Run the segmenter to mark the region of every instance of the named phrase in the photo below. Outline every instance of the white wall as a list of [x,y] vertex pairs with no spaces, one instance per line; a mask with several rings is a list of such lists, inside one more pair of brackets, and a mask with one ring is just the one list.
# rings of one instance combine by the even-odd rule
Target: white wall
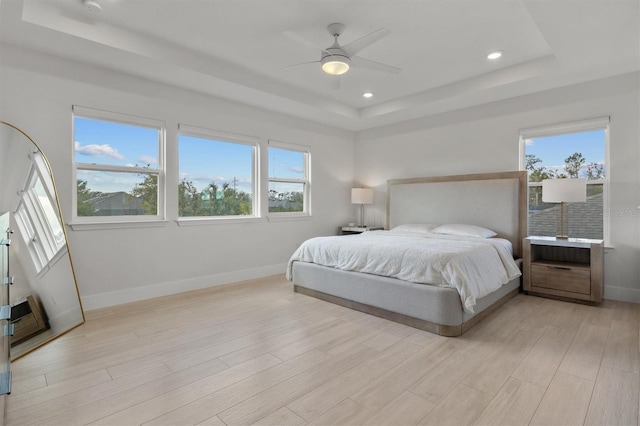
[[[367,224],[383,226],[386,180],[394,178],[516,170],[519,164],[518,137],[520,129],[607,115],[611,116],[611,245],[606,254],[605,297],[640,302],[640,221],[637,207],[640,203],[639,85],[637,73],[512,99],[365,131],[353,134],[267,111],[107,71],[30,52],[4,48],[1,66],[1,118],[21,127],[31,135],[47,154],[55,173],[65,217],[71,218],[71,191],[75,189],[72,174],[71,108],[73,104],[165,120],[168,128],[167,176],[177,176],[175,129],[179,123],[256,136],[264,143],[269,138],[313,147],[313,217],[309,220],[181,227],[172,221],[161,227],[106,230],[69,231],[70,243],[83,301],[88,309],[282,272],[287,259],[300,242],[312,236],[334,234],[338,225],[357,220],[357,209],[348,203],[352,181],[376,188],[375,205],[366,207]],[[175,198],[177,182],[167,182],[168,218],[173,220],[177,213]]]
[[[0,67],[2,108],[0,117],[26,131],[40,146],[50,161],[57,184],[64,215],[68,223],[71,216],[71,194],[75,187],[72,174],[73,149],[71,107],[77,105],[164,120],[167,130],[167,224],[159,227],[98,230],[68,230],[71,252],[85,309],[89,309],[283,272],[288,258],[302,241],[313,236],[335,234],[338,226],[354,219],[353,208],[348,202],[354,175],[353,134],[251,107],[84,65],[13,48],[4,48],[2,63]],[[307,220],[208,225],[198,226],[178,226],[175,221],[177,214],[177,123],[260,137],[262,145],[270,139],[310,146],[312,154],[312,218]]]
[[519,170],[519,129],[610,115],[610,144],[611,246],[605,254],[605,298],[640,302],[640,190],[639,73],[622,76],[539,93],[375,129],[359,132],[356,136],[356,179],[360,184],[376,187],[376,205],[370,207],[371,213],[376,216],[379,224],[384,224],[386,180],[397,178]]

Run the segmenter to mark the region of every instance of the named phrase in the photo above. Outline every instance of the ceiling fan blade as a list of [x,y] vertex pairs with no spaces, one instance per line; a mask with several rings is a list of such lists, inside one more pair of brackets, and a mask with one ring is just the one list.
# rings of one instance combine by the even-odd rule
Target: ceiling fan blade
[[384,37],[390,34],[390,30],[385,28],[381,28],[373,32],[349,43],[341,47],[349,56],[353,56],[365,48],[379,40]]
[[303,65],[312,64],[317,64],[321,62],[319,61],[308,61],[310,62],[306,62],[298,63],[290,65],[275,69],[272,70],[272,72],[275,72],[284,70]]
[[401,69],[396,67],[384,64],[374,61],[362,58],[357,56],[355,57],[351,57],[351,64],[354,66],[384,72],[396,74],[400,73]]
[[288,37],[307,47],[309,47],[320,51],[323,52],[329,53],[325,48],[312,41],[309,40],[291,31],[286,31],[282,33]]

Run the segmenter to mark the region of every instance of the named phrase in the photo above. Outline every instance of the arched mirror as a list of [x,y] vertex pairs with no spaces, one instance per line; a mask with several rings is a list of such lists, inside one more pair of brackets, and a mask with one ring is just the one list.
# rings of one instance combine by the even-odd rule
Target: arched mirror
[[9,287],[11,310],[11,321],[15,332],[11,338],[11,356],[13,360],[65,333],[84,322],[84,316],[55,185],[48,161],[35,142],[25,132],[10,124],[0,120],[0,214],[9,214],[11,237],[9,268],[14,283]]

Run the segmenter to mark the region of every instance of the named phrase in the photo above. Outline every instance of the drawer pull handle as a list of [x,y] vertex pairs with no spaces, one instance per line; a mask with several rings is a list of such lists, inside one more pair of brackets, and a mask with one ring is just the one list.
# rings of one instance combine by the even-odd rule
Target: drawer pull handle
[[546,266],[551,269],[566,270],[571,270],[571,268],[570,267],[554,266]]

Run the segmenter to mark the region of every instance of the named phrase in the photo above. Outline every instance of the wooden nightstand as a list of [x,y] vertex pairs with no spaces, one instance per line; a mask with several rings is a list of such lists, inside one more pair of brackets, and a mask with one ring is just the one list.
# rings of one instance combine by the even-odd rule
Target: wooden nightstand
[[360,226],[344,226],[339,229],[340,236],[341,235],[359,234],[361,233],[369,231],[381,230],[385,229],[382,227]]
[[523,288],[525,292],[535,295],[582,302],[595,303],[601,302],[603,294],[604,270],[604,244],[602,240],[584,239],[558,239],[554,237],[540,237],[532,236],[524,239],[524,257]]
[[44,320],[40,306],[30,294],[24,301],[11,307],[11,323],[14,324],[14,333],[11,339],[11,345],[15,345],[45,330],[49,327]]

